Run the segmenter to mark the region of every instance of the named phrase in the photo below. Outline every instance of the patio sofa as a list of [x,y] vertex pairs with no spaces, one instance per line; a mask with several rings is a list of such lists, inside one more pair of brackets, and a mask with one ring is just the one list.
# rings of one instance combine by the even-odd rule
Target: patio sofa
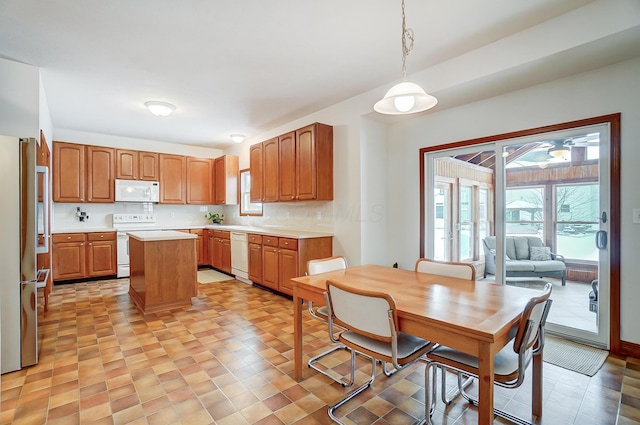
[[[563,287],[566,283],[566,267],[563,256],[550,252],[549,248],[544,246],[543,240],[536,236],[507,236],[505,249],[507,257],[505,263],[506,277],[561,277]],[[487,274],[495,274],[496,270],[496,240],[495,236],[490,236],[483,239],[483,245],[485,256],[485,271],[484,276],[486,279]]]

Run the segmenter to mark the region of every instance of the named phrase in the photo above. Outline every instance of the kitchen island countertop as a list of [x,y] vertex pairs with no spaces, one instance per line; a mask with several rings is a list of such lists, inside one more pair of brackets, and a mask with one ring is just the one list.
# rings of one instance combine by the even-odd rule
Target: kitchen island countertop
[[150,230],[146,231],[135,231],[127,233],[130,237],[144,242],[155,241],[175,240],[186,239],[193,239],[198,238],[196,234],[187,233],[178,231],[168,230]]

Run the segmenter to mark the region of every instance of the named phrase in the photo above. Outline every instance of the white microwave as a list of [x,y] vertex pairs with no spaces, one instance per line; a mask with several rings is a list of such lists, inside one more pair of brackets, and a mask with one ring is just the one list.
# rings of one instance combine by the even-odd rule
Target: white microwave
[[122,202],[159,202],[159,182],[155,181],[120,180],[115,180],[115,201]]

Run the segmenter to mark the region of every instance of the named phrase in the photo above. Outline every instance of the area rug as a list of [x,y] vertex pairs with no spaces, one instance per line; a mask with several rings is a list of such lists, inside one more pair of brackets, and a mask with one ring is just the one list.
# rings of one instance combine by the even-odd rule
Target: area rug
[[197,279],[198,283],[203,284],[232,280],[235,277],[213,270],[201,270],[197,272]]
[[604,363],[608,355],[608,351],[553,336],[546,335],[543,356],[544,361],[566,369],[571,370],[589,376],[595,375]]

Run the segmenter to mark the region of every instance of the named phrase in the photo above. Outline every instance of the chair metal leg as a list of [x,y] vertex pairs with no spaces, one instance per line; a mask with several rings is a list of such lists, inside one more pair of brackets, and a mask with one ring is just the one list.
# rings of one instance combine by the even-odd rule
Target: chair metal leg
[[462,373],[457,372],[457,388],[452,389],[448,394],[446,388],[446,383],[447,369],[443,367],[440,367],[442,375],[441,378],[442,383],[441,390],[441,399],[445,405],[450,405],[453,400],[459,395],[461,395],[468,400],[467,396],[463,389],[467,388],[473,381],[473,377],[467,376]]
[[340,384],[345,387],[353,384],[354,378],[354,374],[352,373],[350,378],[347,382],[343,377],[338,377],[334,376],[327,371],[322,369],[315,365],[320,359],[334,352],[341,350],[348,350],[348,348],[341,344],[342,345],[337,345],[325,351],[320,354],[310,358],[308,361],[308,367],[313,369],[325,376]]
[[[344,425],[344,423],[338,419],[334,412],[339,408],[371,386],[376,376],[376,365],[377,361],[372,358],[372,371],[370,379],[365,383],[359,387],[352,391],[346,396],[335,404],[329,407],[328,412],[329,417],[335,422],[339,424]],[[352,358],[351,371],[353,377],[355,374],[355,358],[356,354],[353,350],[351,354]]]

